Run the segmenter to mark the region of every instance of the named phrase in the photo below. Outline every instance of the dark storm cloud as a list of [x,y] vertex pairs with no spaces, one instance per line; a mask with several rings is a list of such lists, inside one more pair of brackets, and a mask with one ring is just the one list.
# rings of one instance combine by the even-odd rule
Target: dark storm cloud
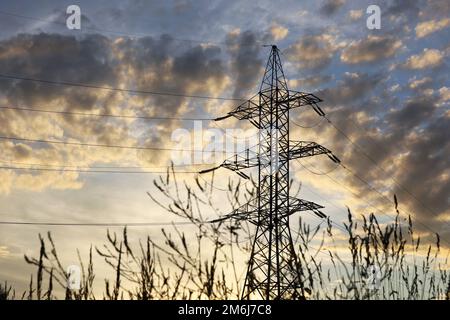
[[[402,162],[402,174],[396,176],[398,182],[403,186],[407,186],[408,193],[402,188],[398,186],[395,187],[395,192],[399,195],[401,200],[405,200],[409,202],[409,206],[418,216],[420,220],[429,222],[436,218],[438,214],[449,210],[450,204],[450,179],[448,171],[450,167],[450,117],[440,116],[434,118],[426,124],[424,129],[412,137],[404,140],[405,146],[409,152]],[[414,120],[418,122],[417,118],[424,116],[424,112],[416,110],[418,114]],[[411,199],[411,194],[420,200]],[[436,226],[439,226],[439,222],[435,221]],[[410,110],[411,113],[415,111]]]
[[322,4],[319,10],[321,14],[328,16],[329,16],[333,15],[338,12],[339,9],[345,4],[345,0],[325,0]]
[[233,77],[235,85],[234,94],[235,97],[241,97],[254,87],[263,68],[263,62],[260,56],[261,44],[259,41],[257,34],[250,31],[246,31],[242,33],[232,33],[228,34],[226,42],[232,59],[231,64],[232,77]]
[[[159,39],[147,38],[117,40],[115,44],[112,39],[97,35],[90,35],[78,38],[53,34],[39,34],[37,35],[22,35],[0,42],[0,67],[3,73],[12,75],[102,86],[116,87],[120,84],[124,86],[144,90],[149,90],[184,93],[193,85],[199,88],[195,91],[204,93],[208,91],[206,81],[212,79],[220,83],[224,78],[225,69],[222,62],[218,57],[220,49],[216,47],[203,48],[199,46],[176,51],[170,36],[164,36]],[[92,109],[98,100],[98,91],[94,90],[44,84],[35,82],[0,80],[1,90],[11,102],[35,105],[57,99],[65,100],[69,109]],[[176,100],[166,97],[159,97],[158,103],[166,99],[171,106],[170,112],[175,112],[181,99]],[[120,72],[127,68],[132,72],[129,78],[123,76]],[[154,77],[146,77],[151,73]]]
[[[118,49],[124,56],[119,67],[124,70],[133,70],[133,79],[138,89],[165,92],[174,92],[184,94],[192,94],[217,95],[210,86],[212,82],[218,88],[224,83],[226,77],[224,64],[220,57],[221,50],[217,47],[211,46],[204,47],[200,45],[178,47],[170,36],[165,35],[158,39],[148,37],[136,39],[125,38],[116,45]],[[151,96],[155,112],[170,115],[175,114],[180,106],[186,99],[181,97],[165,96]]]
[[[339,87],[328,89],[319,94],[327,105],[337,103],[351,103],[355,98],[362,102],[349,105],[330,116],[333,121],[356,145],[353,145],[334,129],[328,143],[333,146],[333,151],[360,177],[378,190],[389,187],[390,198],[396,193],[406,213],[414,214],[421,221],[425,221],[435,230],[440,230],[441,224],[435,219],[440,214],[449,213],[450,178],[448,171],[450,167],[450,119],[441,108],[437,107],[438,97],[431,95],[415,95],[399,105],[397,100],[369,99],[375,90],[375,83],[371,85],[369,76],[348,76]],[[349,175],[346,178],[348,184],[355,188],[360,195],[369,201],[369,194],[377,199],[377,203],[385,205],[390,203],[355,176]],[[384,116],[375,115],[374,110],[384,110],[393,109]],[[366,116],[361,118],[357,115],[362,111]],[[429,231],[420,226],[416,226],[423,231]],[[371,101],[372,106],[366,102]]]
[[219,47],[209,47],[203,48],[200,46],[196,46],[175,59],[173,69],[174,76],[193,81],[201,82],[205,80],[209,77],[217,78],[219,80],[224,74],[224,67],[222,61],[218,58],[221,51]]
[[350,107],[361,100],[365,98],[368,94],[373,92],[376,87],[383,79],[382,74],[374,74],[376,75],[367,74],[347,73],[342,80],[338,81],[336,86],[327,88],[318,92],[318,94],[327,104],[336,106],[343,105]]
[[374,36],[370,35],[367,38],[351,42],[350,45],[343,49],[341,55],[341,60],[346,63],[350,64],[367,63],[378,61],[389,58],[395,55],[402,45],[401,41],[391,36]]
[[423,0],[394,0],[388,4],[388,8],[386,11],[386,13],[392,16],[396,16],[403,15],[407,16],[411,18],[417,18],[418,15],[420,11],[420,7],[422,7],[424,2],[426,1]]
[[[54,81],[61,81],[116,86],[117,78],[114,69],[115,62],[110,53],[110,40],[100,35],[93,35],[79,39],[72,36],[65,36],[54,34],[46,34],[42,33],[35,35],[22,35],[0,42],[0,68],[4,74],[25,77],[46,79]],[[11,103],[22,103],[31,106],[64,97],[74,109],[82,107],[89,108],[95,103],[96,99],[95,95],[92,91],[75,88],[57,86],[27,81],[20,81],[0,80],[0,87]]]
[[386,118],[391,125],[391,129],[393,132],[397,131],[408,131],[421,124],[422,123],[426,123],[427,120],[431,118],[436,108],[437,99],[433,97],[417,97],[412,100],[407,102],[405,106],[401,109],[394,111],[386,117]]
[[426,7],[424,11],[428,14],[429,14],[431,18],[442,17],[446,17],[447,19],[450,14],[450,2],[447,0],[428,0],[426,3]]

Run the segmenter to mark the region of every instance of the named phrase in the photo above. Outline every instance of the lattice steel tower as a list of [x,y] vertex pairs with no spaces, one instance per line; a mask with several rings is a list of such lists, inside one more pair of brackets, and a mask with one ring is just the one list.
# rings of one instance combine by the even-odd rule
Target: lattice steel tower
[[289,91],[282,67],[278,48],[272,45],[259,93],[216,121],[233,116],[240,120],[248,120],[259,129],[259,143],[255,151],[249,148],[222,163],[219,167],[203,171],[203,173],[222,167],[236,171],[241,177],[248,178],[241,170],[258,166],[258,175],[257,196],[244,205],[216,221],[227,219],[247,220],[256,226],[256,232],[254,238],[242,295],[243,299],[257,298],[270,299],[300,299],[304,297],[304,293],[301,274],[302,270],[295,251],[289,224],[289,216],[298,211],[311,210],[322,218],[326,217],[319,209],[324,208],[315,203],[296,198],[290,196],[289,160],[323,154],[327,154],[334,162],[340,162],[329,150],[314,142],[296,141],[289,140],[289,113],[290,109],[306,106],[310,106],[323,117],[323,112],[316,104],[323,101],[312,94]]

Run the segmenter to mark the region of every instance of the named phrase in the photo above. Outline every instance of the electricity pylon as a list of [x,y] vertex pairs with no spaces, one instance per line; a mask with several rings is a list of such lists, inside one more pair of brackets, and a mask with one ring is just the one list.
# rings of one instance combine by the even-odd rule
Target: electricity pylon
[[305,297],[301,274],[302,270],[295,251],[289,224],[289,216],[296,212],[310,210],[322,218],[327,218],[319,209],[324,208],[315,203],[290,196],[289,160],[325,154],[336,163],[340,161],[328,149],[314,142],[296,141],[289,140],[289,110],[296,108],[310,106],[321,116],[325,115],[317,104],[323,100],[312,94],[292,91],[288,89],[281,63],[278,48],[273,45],[266,67],[259,93],[216,121],[235,116],[238,120],[248,120],[259,129],[259,142],[257,152],[247,149],[224,162],[218,167],[202,171],[204,173],[223,167],[235,171],[243,178],[249,178],[242,170],[258,166],[258,181],[256,197],[239,208],[215,221],[229,219],[246,220],[255,225],[256,229],[241,299],[259,298],[266,299],[301,299]]

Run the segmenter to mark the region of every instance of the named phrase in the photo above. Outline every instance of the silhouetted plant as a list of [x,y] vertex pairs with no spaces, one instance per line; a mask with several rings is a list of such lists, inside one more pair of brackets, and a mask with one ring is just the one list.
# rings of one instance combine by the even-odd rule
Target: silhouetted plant
[[[128,229],[124,228],[121,235],[107,231],[107,243],[94,249],[115,272],[115,280],[105,279],[104,299],[237,299],[242,291],[243,280],[239,277],[235,259],[236,253],[249,255],[252,228],[248,223],[232,220],[207,224],[206,216],[220,216],[255,196],[255,184],[251,179],[244,185],[229,180],[226,195],[229,209],[222,201],[219,210],[213,199],[215,190],[214,175],[207,181],[197,177],[193,186],[178,181],[172,167],[164,177],[160,176],[154,183],[158,193],[148,194],[154,202],[168,212],[191,223],[196,231],[190,238],[175,225],[168,229],[162,228],[163,243],[154,241],[150,236],[132,245],[128,237]],[[329,218],[313,229],[300,218],[295,239],[300,273],[301,293],[297,298],[305,299],[449,299],[450,278],[448,272],[448,255],[442,259],[440,239],[437,234],[435,244],[421,244],[420,236],[415,236],[411,217],[406,225],[401,221],[396,197],[394,197],[396,214],[394,222],[382,225],[374,214],[364,215],[357,221],[349,209],[343,229]],[[28,291],[21,298],[36,299],[56,299],[52,293],[55,284],[65,289],[65,299],[95,299],[93,291],[94,282],[93,251],[91,246],[86,267],[78,251],[78,258],[82,272],[81,286],[79,290],[67,290],[67,275],[57,254],[55,244],[49,232],[46,239],[39,235],[41,245],[39,258],[24,257],[27,262],[37,267],[36,283],[31,279]],[[376,291],[368,281],[375,266],[377,269],[380,287]],[[47,289],[44,294],[44,273],[48,278]],[[347,241],[347,246],[342,241],[343,235]],[[248,244],[242,246],[242,239]],[[338,253],[345,248],[345,254]],[[163,200],[158,199],[162,194]]]

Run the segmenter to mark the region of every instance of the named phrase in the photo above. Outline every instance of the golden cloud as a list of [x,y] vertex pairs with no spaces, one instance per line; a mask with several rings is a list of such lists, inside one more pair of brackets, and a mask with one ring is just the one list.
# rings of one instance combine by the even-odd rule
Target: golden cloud
[[410,56],[404,66],[409,69],[422,69],[435,67],[441,65],[443,61],[443,54],[439,50],[435,49],[431,49],[425,48],[421,54],[414,55]]
[[287,28],[277,24],[273,24],[270,29],[270,32],[274,40],[277,41],[284,39],[288,34],[289,30]]
[[416,36],[418,38],[422,38],[427,36],[437,31],[441,30],[450,26],[450,18],[443,18],[445,19],[437,20],[432,20],[419,23],[415,28]]

